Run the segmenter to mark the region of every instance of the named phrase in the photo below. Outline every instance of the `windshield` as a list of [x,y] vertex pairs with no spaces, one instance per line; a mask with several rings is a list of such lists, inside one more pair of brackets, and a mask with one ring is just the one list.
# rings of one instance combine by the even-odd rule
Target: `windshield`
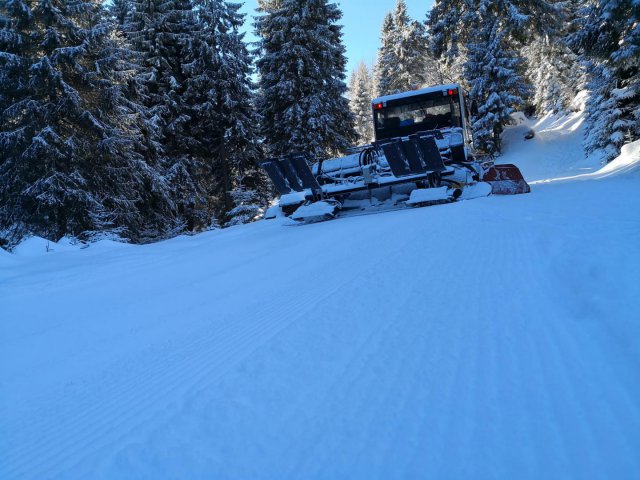
[[392,106],[376,112],[375,118],[377,130],[394,129],[416,125],[422,130],[431,130],[450,127],[461,127],[459,102],[453,100],[456,97],[444,96],[438,96],[437,98],[427,99],[421,99],[414,103],[403,105]]

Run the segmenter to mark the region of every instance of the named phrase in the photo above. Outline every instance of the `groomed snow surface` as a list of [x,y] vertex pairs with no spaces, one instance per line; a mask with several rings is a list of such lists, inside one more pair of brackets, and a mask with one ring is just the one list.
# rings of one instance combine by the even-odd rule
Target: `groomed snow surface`
[[[517,163],[533,186],[531,195],[492,196],[450,204],[341,219],[303,226],[284,226],[281,218],[144,246],[100,242],[83,249],[66,242],[60,246],[32,239],[11,254],[0,252],[0,478],[5,479],[518,479],[640,479],[640,167],[640,144],[631,144],[615,163],[599,171],[598,159],[584,160],[581,149],[581,116],[549,117],[508,130],[503,163]],[[531,141],[521,139],[530,125],[538,135]]]

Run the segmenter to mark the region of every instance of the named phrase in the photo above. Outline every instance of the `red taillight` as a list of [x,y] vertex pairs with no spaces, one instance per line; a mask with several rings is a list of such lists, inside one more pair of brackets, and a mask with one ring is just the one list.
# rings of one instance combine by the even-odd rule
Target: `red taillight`
[[383,109],[383,103],[378,103],[374,104],[374,110],[379,110]]
[[457,94],[457,90],[455,89],[449,89],[448,91],[448,95],[450,96],[454,96],[453,95]]

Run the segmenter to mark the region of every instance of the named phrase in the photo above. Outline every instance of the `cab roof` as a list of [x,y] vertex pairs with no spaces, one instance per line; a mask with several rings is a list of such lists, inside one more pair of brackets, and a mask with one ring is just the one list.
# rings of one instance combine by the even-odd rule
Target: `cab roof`
[[446,84],[434,86],[416,90],[389,95],[379,97],[372,100],[372,104],[384,103],[388,101],[411,97],[429,93],[452,89],[461,89],[461,85],[453,83],[451,84]]

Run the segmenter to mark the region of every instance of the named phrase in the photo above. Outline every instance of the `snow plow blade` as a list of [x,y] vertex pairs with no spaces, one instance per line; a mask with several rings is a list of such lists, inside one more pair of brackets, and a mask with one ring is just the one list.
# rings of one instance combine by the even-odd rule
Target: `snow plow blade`
[[523,177],[519,169],[514,164],[503,164],[501,165],[495,165],[489,168],[485,173],[482,180],[491,184],[492,190],[491,194],[498,195],[511,195],[528,193],[532,190]]

